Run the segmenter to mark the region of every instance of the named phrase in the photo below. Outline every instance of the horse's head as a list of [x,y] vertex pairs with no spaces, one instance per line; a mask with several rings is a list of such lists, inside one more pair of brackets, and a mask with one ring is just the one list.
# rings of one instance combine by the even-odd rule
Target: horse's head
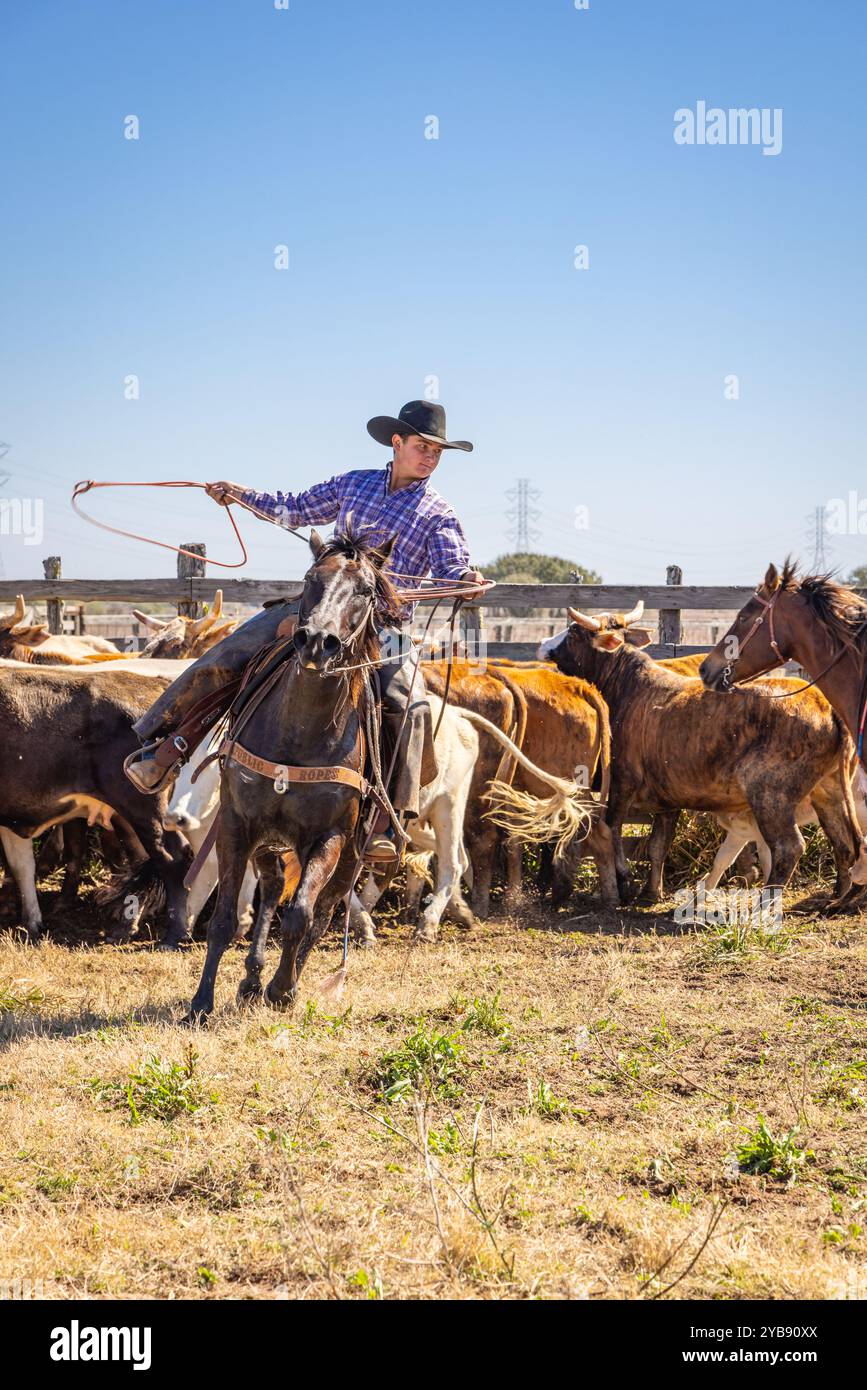
[[381,620],[399,622],[399,601],[384,571],[394,545],[394,538],[378,547],[348,534],[324,542],[314,530],[309,538],[314,561],[306,576],[293,643],[301,666],[324,673],[341,659],[359,650],[363,641],[368,647],[376,640],[375,613]]
[[813,672],[847,648],[854,650],[867,618],[867,607],[854,591],[823,574],[798,578],[796,563],[787,558],[781,573],[771,564],[757,590],[740,611],[731,626],[703,662],[698,672],[706,687],[719,691],[730,691],[734,685],[782,665],[788,659],[797,659],[805,669]]

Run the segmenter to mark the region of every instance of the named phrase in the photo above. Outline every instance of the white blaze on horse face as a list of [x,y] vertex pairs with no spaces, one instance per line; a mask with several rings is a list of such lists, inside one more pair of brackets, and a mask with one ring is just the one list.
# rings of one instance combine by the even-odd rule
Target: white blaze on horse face
[[547,659],[550,653],[562,643],[568,634],[568,628],[559,633],[552,636],[541,643],[537,650],[537,655],[539,659]]

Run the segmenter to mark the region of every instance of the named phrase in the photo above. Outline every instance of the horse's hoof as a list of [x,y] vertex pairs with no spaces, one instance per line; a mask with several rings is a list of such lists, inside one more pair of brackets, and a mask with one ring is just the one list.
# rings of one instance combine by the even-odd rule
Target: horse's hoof
[[274,998],[271,993],[270,984],[264,988],[262,996],[263,1002],[276,1011],[283,1012],[288,1012],[293,1006],[294,1002],[294,997],[291,993],[280,999]]
[[236,1002],[239,1007],[247,1006],[262,1001],[264,991],[261,985],[250,985],[243,983],[238,988],[236,998]]
[[412,943],[420,945],[435,944],[437,940],[437,928],[427,925],[416,927],[412,937]]
[[209,1021],[209,1014],[205,1012],[191,1010],[181,1018],[178,1026],[186,1028],[207,1028]]
[[178,937],[168,937],[159,944],[157,949],[161,951],[177,951],[192,946],[193,942],[192,936],[188,934]]

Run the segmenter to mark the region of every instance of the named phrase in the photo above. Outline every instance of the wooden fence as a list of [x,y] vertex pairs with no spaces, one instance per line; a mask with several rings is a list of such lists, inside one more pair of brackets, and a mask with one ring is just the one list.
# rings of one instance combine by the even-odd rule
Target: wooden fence
[[[705,647],[684,645],[681,641],[682,612],[700,610],[737,611],[753,593],[752,586],[710,586],[682,585],[679,566],[668,566],[665,585],[514,584],[499,584],[461,613],[461,633],[471,653],[484,639],[484,609],[495,608],[529,613],[543,608],[563,611],[570,605],[586,611],[628,611],[642,598],[646,609],[658,611],[659,641],[648,649],[653,656],[660,657],[709,650]],[[18,592],[29,602],[46,602],[50,631],[62,631],[63,602],[81,604],[98,601],[176,604],[179,612],[198,617],[219,586],[226,602],[259,607],[267,600],[300,595],[302,581],[206,577],[205,546],[186,542],[183,547],[201,552],[201,558],[178,556],[178,572],[173,579],[63,579],[61,557],[53,556],[43,560],[45,576],[43,580],[0,580],[0,609],[10,609]],[[535,642],[488,642],[484,649],[491,655],[521,659],[535,656]]]

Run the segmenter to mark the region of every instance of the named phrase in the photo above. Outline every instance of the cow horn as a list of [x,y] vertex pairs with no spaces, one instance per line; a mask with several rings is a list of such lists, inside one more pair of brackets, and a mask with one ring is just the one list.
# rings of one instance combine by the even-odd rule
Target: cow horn
[[599,632],[601,628],[600,622],[596,619],[588,615],[583,614],[570,606],[567,610],[570,620],[574,623],[591,631]]
[[10,626],[14,627],[23,623],[26,614],[25,605],[23,594],[16,595],[15,607],[11,619]]
[[639,600],[634,609],[630,613],[623,615],[622,623],[624,627],[628,627],[639,620],[643,614],[644,610],[644,600]]
[[136,609],[132,609],[132,614],[138,622],[157,632],[161,632],[168,624]]
[[215,595],[210,615],[213,621],[221,617],[223,600],[223,591],[218,588]]

